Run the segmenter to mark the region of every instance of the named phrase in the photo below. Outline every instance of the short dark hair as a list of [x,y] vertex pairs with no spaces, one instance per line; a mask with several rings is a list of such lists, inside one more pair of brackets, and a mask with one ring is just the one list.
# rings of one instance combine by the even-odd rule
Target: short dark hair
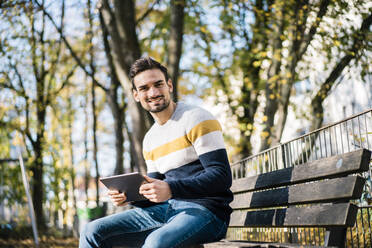
[[164,74],[166,82],[168,82],[169,77],[168,76],[167,68],[161,64],[157,61],[150,57],[143,57],[141,58],[136,60],[131,66],[129,74],[133,89],[134,90],[136,90],[136,87],[134,83],[134,77],[138,74],[144,71],[154,69],[158,69]]

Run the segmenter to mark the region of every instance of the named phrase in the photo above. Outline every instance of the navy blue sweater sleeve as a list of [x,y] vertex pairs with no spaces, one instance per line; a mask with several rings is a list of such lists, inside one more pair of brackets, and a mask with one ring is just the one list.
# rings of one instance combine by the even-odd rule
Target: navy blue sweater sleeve
[[[179,177],[175,176],[168,179],[168,173],[166,173],[166,180],[170,186],[173,198],[183,198],[196,199],[206,197],[211,197],[215,196],[220,197],[231,193],[229,189],[231,186],[232,180],[230,167],[227,154],[224,143],[221,126],[217,120],[207,111],[200,109],[195,109],[194,111],[190,111],[185,122],[185,126],[186,136],[198,156],[198,160],[193,163],[199,163],[200,170],[196,172],[192,171],[185,177]],[[185,170],[192,169],[189,165],[184,165]]]
[[197,198],[209,196],[219,196],[224,193],[228,191],[231,186],[232,180],[230,166],[228,160],[227,154],[225,149],[221,149],[209,152],[208,152],[199,156],[200,162],[204,169],[201,172],[194,176],[190,177],[174,179],[164,179],[169,185],[171,189],[173,198]]

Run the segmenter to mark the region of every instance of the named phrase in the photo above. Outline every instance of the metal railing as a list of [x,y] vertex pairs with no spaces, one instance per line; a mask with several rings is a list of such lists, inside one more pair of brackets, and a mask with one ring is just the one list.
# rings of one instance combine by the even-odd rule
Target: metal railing
[[[372,150],[372,108],[361,113],[324,127],[281,144],[235,163],[232,166],[233,179],[247,177],[280,169],[294,166],[319,159],[353,151],[362,148]],[[277,242],[285,242],[291,240],[304,245],[323,245],[325,230],[322,228],[231,228],[228,233],[229,238],[236,239],[256,241]],[[370,166],[370,170],[362,175],[367,179],[367,181],[362,198],[357,202],[359,206],[358,214],[356,223],[354,227],[349,229],[347,233],[347,247],[372,247],[372,204],[370,183],[371,181],[371,170],[372,166]]]

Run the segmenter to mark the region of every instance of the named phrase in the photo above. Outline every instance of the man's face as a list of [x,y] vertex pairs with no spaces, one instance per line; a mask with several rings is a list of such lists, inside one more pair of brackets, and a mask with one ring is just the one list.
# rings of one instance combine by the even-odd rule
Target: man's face
[[148,111],[153,113],[157,113],[162,111],[168,107],[170,103],[171,99],[170,93],[173,91],[173,87],[172,83],[170,79],[166,82],[164,74],[158,69],[153,69],[149,70],[146,70],[138,74],[134,78],[134,84],[137,88],[133,90],[133,95],[136,101],[141,103],[142,107]]

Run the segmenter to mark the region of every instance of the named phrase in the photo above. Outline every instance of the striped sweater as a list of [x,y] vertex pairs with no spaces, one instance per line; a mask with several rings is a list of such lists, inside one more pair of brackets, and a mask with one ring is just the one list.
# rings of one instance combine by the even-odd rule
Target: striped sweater
[[224,143],[220,124],[209,112],[201,108],[192,106],[179,102],[172,116],[165,124],[161,125],[155,123],[145,136],[143,143],[143,154],[147,165],[148,175],[151,177],[164,180],[168,183],[172,192],[172,198],[197,203],[207,208],[220,218],[228,223],[230,217],[231,211],[229,204],[232,200],[232,194],[230,188],[232,180],[230,168]]

